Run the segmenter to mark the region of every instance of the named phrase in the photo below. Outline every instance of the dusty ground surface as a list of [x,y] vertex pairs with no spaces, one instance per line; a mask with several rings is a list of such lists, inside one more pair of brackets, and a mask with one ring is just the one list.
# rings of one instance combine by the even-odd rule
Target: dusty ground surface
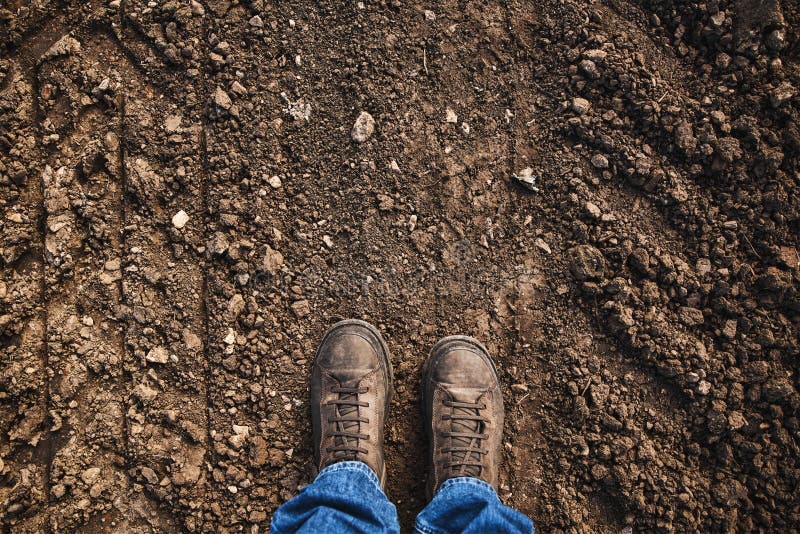
[[[503,377],[508,416],[502,497],[532,517],[542,532],[797,532],[800,528],[800,367],[798,363],[800,192],[800,10],[795,2],[772,0],[685,0],[361,2],[186,0],[4,0],[0,15],[0,523],[7,532],[264,532],[274,509],[307,483],[311,453],[306,383],[315,346],[325,328],[342,317],[360,317],[380,326],[392,350],[397,390],[388,427],[389,492],[407,529],[424,502],[425,447],[418,408],[420,368],[430,346],[445,334],[474,334],[492,349]],[[351,131],[362,111],[373,117],[374,131]],[[535,193],[517,179],[537,180]]]

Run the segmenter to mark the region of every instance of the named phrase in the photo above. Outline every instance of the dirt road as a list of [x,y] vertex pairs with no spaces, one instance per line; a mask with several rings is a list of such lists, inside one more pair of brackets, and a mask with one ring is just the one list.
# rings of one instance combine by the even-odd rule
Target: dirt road
[[797,532],[800,524],[800,364],[798,359],[800,200],[800,7],[780,0],[604,0],[365,2],[185,0],[10,0],[0,8],[0,519],[3,532],[265,532],[273,510],[308,482],[311,453],[307,379],[315,346],[327,326],[344,317],[360,317],[380,326],[392,352],[397,390],[388,427],[389,496],[397,503],[405,529],[424,505],[425,445],[419,414],[419,371],[429,348],[442,335],[464,333],[479,337],[495,355],[504,385],[507,414],[502,498],[531,516],[542,532]]

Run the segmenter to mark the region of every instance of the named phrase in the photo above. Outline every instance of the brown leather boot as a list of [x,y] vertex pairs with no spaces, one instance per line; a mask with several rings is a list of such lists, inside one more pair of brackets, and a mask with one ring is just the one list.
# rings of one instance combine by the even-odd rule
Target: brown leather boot
[[499,468],[501,460],[501,446],[504,418],[503,400],[498,375],[486,348],[474,338],[463,336],[451,336],[443,339],[434,346],[425,365],[423,377],[423,404],[425,423],[430,445],[430,468],[427,487],[428,500],[432,498],[438,488],[445,480],[455,477],[473,477],[486,481],[497,489]]
[[311,386],[311,401],[316,472],[332,464],[348,460],[364,462],[375,471],[383,487],[386,476],[383,445],[384,439],[384,426],[392,393],[392,371],[388,347],[375,327],[363,321],[351,319],[336,323],[324,336],[317,351],[312,371]]

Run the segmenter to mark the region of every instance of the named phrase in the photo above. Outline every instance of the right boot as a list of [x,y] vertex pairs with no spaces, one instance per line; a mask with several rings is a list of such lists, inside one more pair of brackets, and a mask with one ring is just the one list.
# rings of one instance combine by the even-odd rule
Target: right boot
[[383,488],[386,478],[386,472],[384,456],[384,428],[393,389],[392,382],[392,370],[388,348],[377,329],[368,323],[350,318],[335,324],[324,336],[316,353],[310,386],[313,435],[316,474],[327,466],[343,461],[359,461],[367,464],[377,475]]
[[497,489],[499,469],[502,457],[501,445],[504,420],[504,410],[500,382],[494,365],[486,348],[476,339],[465,336],[451,336],[441,340],[432,349],[423,371],[423,408],[424,422],[429,441],[429,470],[426,491],[429,501],[445,480],[456,477],[473,477],[483,480]]

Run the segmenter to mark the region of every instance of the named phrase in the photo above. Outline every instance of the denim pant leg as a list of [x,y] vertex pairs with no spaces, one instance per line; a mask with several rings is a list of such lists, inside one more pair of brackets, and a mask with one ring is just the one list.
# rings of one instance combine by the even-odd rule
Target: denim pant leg
[[311,484],[307,486],[295,497],[281,506],[273,515],[270,530],[273,534],[300,533],[399,533],[399,524],[395,507],[388,499],[382,490],[377,476],[370,467],[361,462],[346,461],[334,464],[322,470]]
[[479,479],[467,477],[458,477],[444,481],[432,500],[416,519],[415,532],[423,534],[480,533],[515,534],[520,533],[533,534],[533,522],[521,513],[502,504],[492,486]]

